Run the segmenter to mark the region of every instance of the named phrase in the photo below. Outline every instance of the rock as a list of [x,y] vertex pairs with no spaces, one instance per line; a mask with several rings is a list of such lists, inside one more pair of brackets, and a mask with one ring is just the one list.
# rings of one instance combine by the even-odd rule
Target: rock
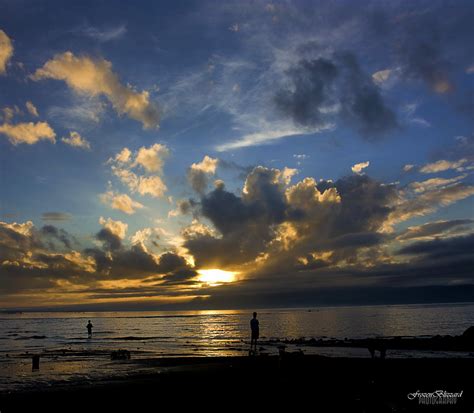
[[474,326],[472,326],[468,328],[463,332],[462,337],[466,339],[473,340],[474,340]]

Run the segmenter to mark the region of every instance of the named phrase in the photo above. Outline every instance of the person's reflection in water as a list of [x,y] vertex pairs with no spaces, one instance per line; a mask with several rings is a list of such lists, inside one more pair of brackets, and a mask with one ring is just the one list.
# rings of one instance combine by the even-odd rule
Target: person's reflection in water
[[92,336],[92,330],[93,326],[90,320],[89,319],[87,326],[86,326],[88,333],[88,338],[91,338]]
[[253,317],[250,322],[251,332],[251,339],[250,354],[256,354],[257,348],[257,341],[259,337],[259,322],[257,318],[257,314],[258,313],[254,312]]

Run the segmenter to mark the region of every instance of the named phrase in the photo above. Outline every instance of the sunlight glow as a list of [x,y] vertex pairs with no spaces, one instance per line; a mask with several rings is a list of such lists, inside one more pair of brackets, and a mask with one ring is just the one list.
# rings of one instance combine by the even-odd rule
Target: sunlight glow
[[212,286],[216,286],[220,285],[224,283],[228,283],[232,282],[236,280],[236,276],[239,272],[226,271],[218,269],[200,269],[198,271],[199,275],[198,280],[204,283],[206,283]]

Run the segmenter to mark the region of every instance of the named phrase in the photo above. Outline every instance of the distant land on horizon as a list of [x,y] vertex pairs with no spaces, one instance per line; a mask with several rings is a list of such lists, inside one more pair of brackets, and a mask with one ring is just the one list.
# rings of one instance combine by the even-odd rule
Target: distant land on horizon
[[466,304],[474,302],[474,285],[463,285],[459,286],[419,287],[407,289],[383,289],[388,291],[381,291],[381,289],[366,290],[354,288],[342,295],[342,291],[333,292],[332,300],[327,297],[323,297],[324,292],[313,292],[299,295],[285,294],[279,294],[261,297],[259,302],[255,297],[241,297],[240,301],[236,299],[232,304],[224,303],[219,300],[194,300],[187,303],[173,304],[155,304],[148,302],[135,302],[83,304],[36,307],[7,307],[0,309],[3,312],[17,311],[22,312],[78,312],[137,311],[176,311],[205,310],[239,310],[291,308],[310,308],[340,306],[400,305],[417,304]]

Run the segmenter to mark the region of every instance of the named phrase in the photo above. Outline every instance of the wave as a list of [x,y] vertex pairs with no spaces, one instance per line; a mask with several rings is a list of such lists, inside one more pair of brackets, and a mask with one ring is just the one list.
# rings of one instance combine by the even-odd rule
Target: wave
[[39,339],[46,339],[47,337],[48,336],[40,335],[35,335],[31,336],[24,336],[15,338],[15,340],[22,340]]
[[116,337],[104,338],[104,340],[120,340],[131,341],[152,340],[156,340],[171,339],[174,337],[160,336],[125,336],[123,337]]

